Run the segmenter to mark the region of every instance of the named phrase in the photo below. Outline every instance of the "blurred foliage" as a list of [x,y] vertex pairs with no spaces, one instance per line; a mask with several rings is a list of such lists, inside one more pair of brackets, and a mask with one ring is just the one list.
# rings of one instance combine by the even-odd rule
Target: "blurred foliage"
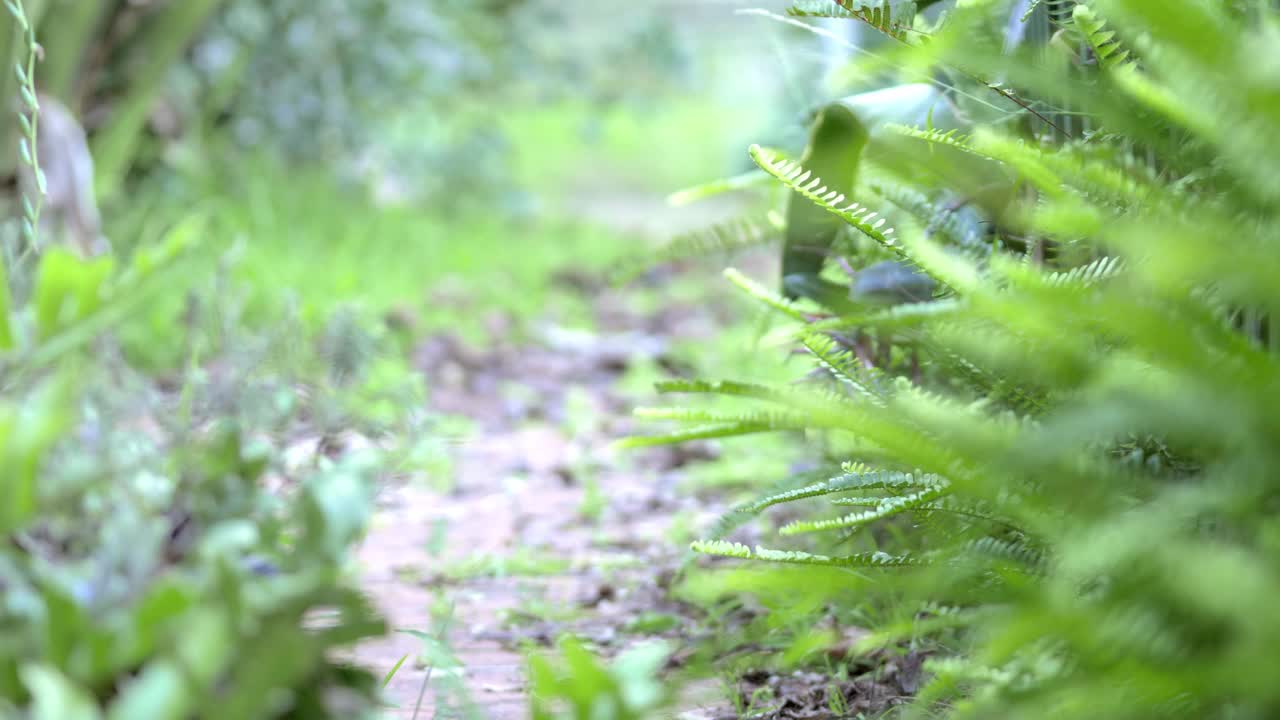
[[[153,111],[162,93],[167,72],[182,60],[187,49],[222,0],[158,3],[119,3],[106,0],[29,0],[25,4],[26,15],[40,43],[41,56],[53,59],[35,70],[37,88],[58,99],[87,120],[83,124],[92,129],[98,193],[108,198],[120,190],[140,151],[148,124],[156,121]],[[6,67],[13,67],[26,53],[26,43],[12,12],[0,16],[0,36],[6,40],[0,48]],[[6,72],[0,80],[0,96],[13,97],[19,93],[13,75]],[[8,112],[0,124],[0,137],[15,137],[20,126]],[[21,154],[4,154],[0,166],[6,173],[15,170]],[[4,147],[17,147],[16,139]]]
[[670,691],[656,676],[671,651],[661,643],[652,643],[635,647],[621,654],[609,665],[573,637],[565,637],[559,643],[559,657],[534,653],[528,660],[532,716],[533,720],[550,720],[557,718],[580,720],[637,720],[655,716],[670,700]]
[[[0,717],[363,717],[377,707],[375,676],[343,663],[354,643],[383,633],[383,621],[355,590],[348,554],[369,520],[377,483],[440,471],[447,440],[423,410],[430,387],[408,355],[418,334],[443,327],[475,335],[498,313],[489,341],[513,342],[534,315],[581,325],[591,322],[589,300],[552,290],[554,268],[601,274],[621,250],[586,218],[546,216],[510,186],[568,197],[613,175],[635,183],[687,179],[689,158],[715,158],[716,142],[693,141],[679,158],[649,152],[654,139],[693,128],[709,139],[725,131],[694,88],[690,34],[662,8],[616,9],[589,2],[382,2],[25,0],[44,54],[21,94],[39,90],[69,106],[88,131],[115,254],[89,261],[56,244],[31,243],[30,277],[0,279]],[[643,717],[668,698],[654,678],[666,650],[630,653],[609,670],[588,653],[565,648],[570,674],[543,662],[541,693],[575,702],[596,697],[618,717]],[[36,50],[7,24],[0,53],[13,66]],[[5,114],[5,148],[37,132]],[[35,212],[16,198],[7,245]],[[640,618],[652,630],[671,620],[657,616]],[[19,95],[8,73],[0,93]],[[593,163],[576,166],[587,146]]]
[[[389,438],[423,436],[421,381],[395,358],[402,352],[376,319],[334,302],[310,330],[281,312],[267,335],[245,321],[242,284],[230,275],[226,246],[209,238],[227,228],[215,205],[161,215],[135,227],[143,241],[120,243],[128,253],[86,260],[65,246],[35,243],[30,291],[15,296],[5,272],[0,273],[0,518],[0,715],[37,718],[370,717],[379,707],[377,676],[341,659],[357,641],[384,633],[385,624],[352,583],[348,554],[371,518],[376,477],[409,470],[425,460],[415,447],[399,446]],[[139,36],[162,70],[191,34],[177,30],[203,2],[141,10]],[[95,149],[136,142],[136,133],[110,129],[139,124],[134,103],[148,107],[163,74],[145,73],[115,90],[123,101],[96,141]],[[25,233],[35,236],[39,201],[25,198]],[[34,96],[30,75],[22,75],[24,97]],[[36,52],[28,34],[23,52]]]
[[[232,0],[218,15],[193,49],[191,63],[175,69],[172,80],[174,106],[198,121],[226,126],[232,138],[245,147],[269,146],[290,162],[339,168],[344,174],[370,182],[389,199],[400,201],[434,200],[446,208],[489,205],[510,187],[511,146],[504,131],[504,113],[494,108],[526,107],[569,98],[607,104],[624,95],[655,103],[665,90],[678,86],[678,72],[690,62],[675,29],[650,12],[635,12],[620,20],[614,13],[594,21],[611,27],[608,33],[586,31],[601,10],[589,3],[570,4],[531,0],[418,4],[382,0],[373,2]],[[616,83],[617,72],[629,75],[629,83]]]
[[383,623],[346,577],[347,550],[363,531],[372,510],[372,473],[386,464],[382,452],[349,452],[338,461],[300,462],[295,442],[344,443],[330,432],[361,426],[350,412],[325,426],[325,392],[317,387],[305,403],[284,374],[250,370],[251,357],[231,356],[168,387],[139,374],[116,357],[107,332],[159,290],[170,292],[190,283],[199,255],[193,249],[207,226],[197,217],[173,229],[161,244],[120,268],[55,249],[41,256],[33,301],[4,314],[15,341],[1,357],[0,492],[6,498],[0,518],[0,580],[4,601],[0,611],[0,714],[28,717],[358,717],[376,708],[376,678],[333,659],[331,651],[383,632]]
[[[827,452],[815,464],[844,463],[839,473],[799,475],[732,513],[722,531],[772,511],[784,516],[772,547],[748,547],[719,535],[692,545],[702,553],[757,561],[759,570],[698,579],[702,599],[754,595],[776,613],[766,647],[778,648],[776,631],[833,605],[841,621],[869,625],[874,633],[854,644],[845,669],[887,646],[926,663],[926,681],[903,716],[1034,718],[1262,718],[1277,714],[1276,614],[1266,610],[1280,585],[1276,564],[1276,431],[1272,400],[1280,390],[1276,313],[1279,115],[1273,81],[1280,16],[1271,4],[1180,0],[964,2],[942,18],[911,17],[909,3],[844,3],[826,13],[879,28],[896,42],[854,64],[857,72],[905,71],[901,88],[842,100],[820,117],[808,150],[800,161],[758,146],[750,150],[755,163],[789,192],[784,295],[732,271],[728,278],[776,313],[784,324],[765,339],[811,356],[814,372],[799,386],[677,380],[659,385],[664,392],[716,397],[719,403],[640,410],[641,417],[677,424],[671,433],[631,439],[634,446],[797,430],[824,440]],[[902,97],[928,95],[922,119]],[[925,74],[948,82],[915,84]],[[838,112],[837,133],[823,126]]]

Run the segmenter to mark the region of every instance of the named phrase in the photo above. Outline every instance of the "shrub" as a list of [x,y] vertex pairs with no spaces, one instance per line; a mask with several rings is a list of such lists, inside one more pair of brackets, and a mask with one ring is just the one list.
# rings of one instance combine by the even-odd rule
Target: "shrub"
[[[189,215],[152,246],[139,248],[122,267],[110,256],[87,260],[62,246],[37,243],[39,198],[25,200],[22,231],[33,259],[34,279],[16,302],[4,260],[0,259],[0,565],[0,715],[38,718],[363,717],[376,709],[376,677],[341,661],[341,651],[361,639],[383,633],[384,623],[345,576],[346,553],[370,517],[376,453],[346,453],[339,462],[323,457],[309,466],[290,459],[277,437],[293,438],[310,423],[321,427],[317,453],[337,443],[315,409],[322,403],[299,403],[292,376],[247,371],[242,356],[201,367],[195,330],[187,326],[187,372],[167,387],[140,375],[122,359],[109,331],[158,295],[179,296],[192,285],[204,257],[193,250],[208,227],[203,215]],[[342,382],[354,384],[364,358],[340,347],[356,334],[335,332],[326,347]],[[24,151],[35,144],[36,124],[24,121]],[[24,98],[34,98],[30,71],[20,73]],[[27,52],[35,54],[34,33],[27,33]],[[9,8],[22,21],[21,3]]]
[[[992,2],[965,2],[935,25],[903,15],[906,3],[797,5],[796,15],[819,11],[877,25],[900,43],[871,65],[942,71],[953,80],[943,94],[922,86],[835,103],[820,114],[809,150],[799,162],[753,147],[755,163],[791,191],[783,296],[732,275],[787,322],[776,337],[802,345],[822,379],[783,388],[728,382],[669,382],[663,392],[729,397],[747,405],[642,409],[641,416],[681,424],[669,434],[630,440],[633,445],[795,430],[827,435],[845,470],[835,478],[783,490],[737,509],[740,518],[791,505],[801,516],[781,527],[771,548],[712,539],[693,546],[705,553],[798,567],[834,597],[857,584],[903,618],[884,625],[864,647],[929,639],[944,646],[912,711],[960,717],[1271,717],[1280,710],[1275,653],[1280,617],[1268,608],[1280,586],[1276,422],[1280,369],[1269,315],[1280,306],[1278,248],[1280,105],[1273,87],[1278,13],[1267,5],[1193,0],[1044,1],[1027,17],[1001,17]],[[885,108],[886,97],[911,97],[913,88],[930,96],[912,120],[901,103]],[[859,570],[833,584],[828,567]]]
[[346,553],[370,518],[376,455],[359,454],[299,467],[271,437],[295,435],[317,403],[301,404],[285,379],[243,372],[236,357],[185,375],[178,387],[162,388],[118,360],[100,334],[129,310],[191,272],[189,246],[201,233],[195,220],[177,226],[161,249],[138,253],[123,271],[54,249],[41,256],[32,307],[8,308],[0,318],[10,340],[0,355],[0,469],[0,536],[6,540],[0,550],[0,714],[33,717],[359,717],[373,711],[378,688],[375,676],[344,664],[334,651],[383,632],[383,623],[346,576]]

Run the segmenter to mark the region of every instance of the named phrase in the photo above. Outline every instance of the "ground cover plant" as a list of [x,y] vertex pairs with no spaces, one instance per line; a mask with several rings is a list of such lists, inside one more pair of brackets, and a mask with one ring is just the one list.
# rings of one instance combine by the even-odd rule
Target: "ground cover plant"
[[[913,3],[797,3],[789,15],[836,17],[875,26],[895,41],[878,58],[858,60],[855,71],[899,71],[910,84],[833,103],[819,112],[808,149],[799,159],[756,146],[750,154],[763,173],[788,189],[782,280],[774,288],[731,271],[730,278],[777,313],[781,322],[769,339],[808,354],[814,373],[799,384],[772,386],[724,380],[666,381],[663,392],[695,396],[688,404],[639,411],[643,418],[679,424],[670,434],[633,438],[631,446],[799,430],[826,441],[819,463],[844,464],[827,479],[802,478],[739,508],[726,527],[755,515],[784,513],[773,538],[755,547],[711,536],[692,547],[747,564],[697,583],[710,597],[753,595],[775,612],[775,629],[831,606],[866,627],[844,672],[888,650],[898,669],[925,664],[922,674],[867,711],[950,717],[1268,717],[1276,712],[1275,614],[1267,609],[1277,588],[1273,409],[1280,378],[1270,317],[1277,306],[1275,145],[1280,128],[1272,69],[1279,16],[1268,4],[1200,0],[962,3],[941,17],[917,15]],[[824,631],[809,650],[831,646],[839,634]],[[737,402],[706,406],[699,395]]]

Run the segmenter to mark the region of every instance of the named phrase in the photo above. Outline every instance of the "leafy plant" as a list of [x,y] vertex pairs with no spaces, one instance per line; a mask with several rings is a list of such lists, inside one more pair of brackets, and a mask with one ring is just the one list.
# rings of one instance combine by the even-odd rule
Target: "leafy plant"
[[560,660],[557,664],[552,658],[536,654],[530,656],[528,662],[533,720],[549,720],[553,718],[573,718],[577,720],[637,720],[648,717],[662,708],[669,699],[667,690],[655,676],[668,657],[669,651],[662,643],[655,642],[635,647],[619,655],[611,665],[606,665],[593,653],[572,637],[565,637],[559,642]]
[[[168,71],[179,63],[206,21],[220,4],[221,0],[157,3],[140,6],[97,0],[27,0],[21,20],[12,11],[0,17],[4,40],[0,45],[6,68],[15,66],[31,39],[38,36],[45,60],[40,67],[39,84],[41,91],[64,103],[82,117],[89,108],[107,109],[90,124],[96,132],[92,143],[99,195],[110,198],[116,194],[139,154],[141,140]],[[15,97],[26,80],[6,72],[0,82],[0,97]],[[5,148],[18,146],[7,139],[25,133],[24,127],[7,119],[0,126]],[[7,173],[26,160],[19,153],[0,157],[0,169]],[[35,83],[34,62],[27,69]]]
[[[1267,717],[1280,709],[1273,644],[1280,626],[1267,608],[1280,585],[1276,568],[1275,397],[1280,388],[1280,363],[1270,316],[1280,305],[1276,289],[1280,108],[1269,82],[1279,15],[1269,6],[1189,0],[1092,0],[1086,3],[1019,3],[1013,16],[996,13],[997,3],[962,3],[937,27],[915,22],[911,41],[887,51],[885,63],[968,78],[964,92],[989,105],[987,116],[966,115],[966,134],[886,123],[877,135],[826,150],[816,141],[800,163],[754,147],[751,157],[812,210],[789,212],[787,273],[801,262],[809,291],[786,298],[740,278],[751,294],[778,311],[785,325],[774,337],[804,347],[818,375],[798,387],[686,381],[661,384],[663,392],[723,397],[739,404],[641,410],[642,417],[678,423],[669,434],[632,439],[632,445],[799,430],[827,437],[844,473],[771,494],[736,510],[746,517],[788,507],[800,517],[783,525],[769,548],[712,540],[693,543],[703,553],[793,566],[816,593],[843,597],[831,567],[874,573],[858,587],[893,614],[861,648],[927,639],[942,648],[910,712],[955,717]],[[981,233],[957,232],[952,216],[963,208],[976,213]],[[898,265],[896,287],[867,275],[885,260]],[[887,305],[858,291],[873,284],[893,290]],[[830,250],[823,259],[793,254],[805,242]],[[923,297],[898,294],[904,286],[932,289]]]
[[[132,312],[159,294],[182,294],[196,282],[208,217],[194,212],[171,227],[159,241],[137,249],[126,263],[111,257],[89,260],[56,246],[35,257],[34,287],[16,302],[4,271],[0,276],[0,478],[0,630],[0,715],[38,718],[369,717],[377,708],[377,679],[339,659],[354,642],[384,633],[384,622],[346,578],[347,550],[362,534],[372,512],[373,475],[383,461],[378,453],[352,453],[301,468],[272,437],[317,417],[320,403],[290,404],[284,377],[247,376],[233,359],[206,373],[192,342],[188,371],[175,386],[162,387],[120,359],[111,335]],[[33,165],[38,122],[24,117],[24,161]],[[24,229],[35,247],[39,198],[29,198]],[[336,362],[345,381],[361,374],[356,362]],[[33,73],[19,72],[24,97],[34,98]],[[21,25],[24,6],[16,1],[10,9]],[[27,52],[35,53],[34,32],[27,32]]]

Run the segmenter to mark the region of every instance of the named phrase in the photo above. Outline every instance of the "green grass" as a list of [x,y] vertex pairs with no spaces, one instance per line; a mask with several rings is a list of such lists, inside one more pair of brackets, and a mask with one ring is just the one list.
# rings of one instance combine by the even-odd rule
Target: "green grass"
[[[360,189],[341,184],[330,169],[289,167],[266,156],[234,152],[215,139],[193,146],[206,161],[177,164],[175,172],[151,178],[117,207],[107,208],[108,232],[123,252],[152,242],[170,224],[199,207],[213,219],[206,247],[229,264],[226,281],[215,292],[236,294],[248,327],[273,328],[293,315],[313,334],[339,306],[357,306],[374,316],[395,307],[415,319],[421,332],[447,327],[477,339],[485,316],[501,311],[519,320],[552,315],[558,323],[590,328],[590,312],[581,298],[552,285],[553,272],[565,268],[604,275],[611,264],[636,252],[637,240],[584,219],[583,204],[599,191],[652,199],[728,172],[750,134],[745,120],[732,112],[723,98],[670,94],[643,108],[622,104],[601,108],[585,102],[529,103],[492,120],[510,150],[505,159],[513,186],[539,199],[543,212],[513,217],[476,189],[459,190],[458,198],[429,206],[378,207]],[[184,302],[177,296],[157,303],[139,319],[151,330],[167,329],[174,335]],[[412,133],[415,124],[409,109],[388,120],[388,133]],[[440,167],[440,177],[422,179],[433,185],[466,168]],[[156,364],[172,365],[178,352],[157,352]],[[669,299],[653,296],[655,306]]]
[[[518,322],[550,313],[565,324],[583,324],[588,315],[586,302],[554,287],[552,273],[566,267],[603,274],[628,246],[609,231],[569,220],[516,221],[475,211],[457,215],[414,207],[380,207],[320,172],[291,170],[260,157],[246,160],[237,170],[223,172],[190,190],[213,219],[204,250],[221,259],[226,275],[215,287],[213,266],[195,282],[197,289],[234,297],[244,328],[273,332],[296,318],[307,335],[314,335],[337,308],[351,306],[373,317],[395,308],[403,311],[422,333],[446,327],[474,340],[482,335],[484,317],[505,312]],[[145,366],[171,367],[180,360],[185,293],[176,292],[159,299],[133,320],[141,337],[175,339],[173,347],[148,346]],[[143,243],[192,209],[187,194],[168,196],[155,193],[110,228],[124,252]]]

